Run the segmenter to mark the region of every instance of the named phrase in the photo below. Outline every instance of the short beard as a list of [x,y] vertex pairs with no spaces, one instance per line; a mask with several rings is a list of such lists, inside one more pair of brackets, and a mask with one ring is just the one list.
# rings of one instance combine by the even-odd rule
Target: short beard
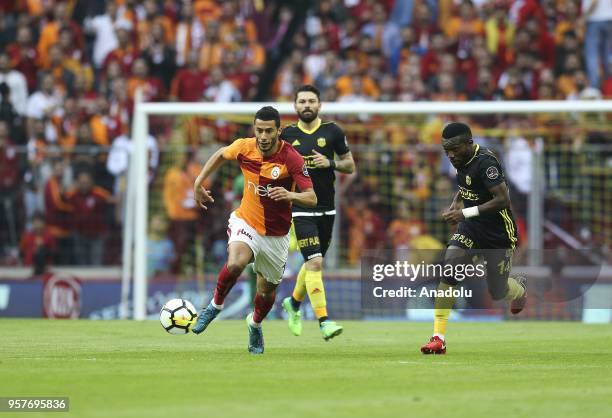
[[260,144],[258,139],[257,141],[257,146],[261,152],[267,152],[275,147],[276,144],[279,139],[278,138],[272,141],[271,140],[270,147],[266,150],[262,150]]
[[314,111],[313,110],[311,116],[306,116],[302,113],[299,113],[298,115],[300,120],[305,123],[310,123],[315,120],[318,116],[318,112]]

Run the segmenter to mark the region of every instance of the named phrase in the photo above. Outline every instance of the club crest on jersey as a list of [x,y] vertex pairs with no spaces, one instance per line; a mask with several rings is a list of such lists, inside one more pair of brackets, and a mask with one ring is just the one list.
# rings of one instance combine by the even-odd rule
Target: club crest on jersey
[[322,148],[326,146],[326,139],[323,137],[321,137],[317,139],[317,145]]
[[305,163],[302,168],[303,174],[304,176],[309,177],[310,177],[308,171],[308,170]]
[[274,167],[273,167],[271,171],[271,175],[273,179],[277,179],[279,177],[280,173],[280,167],[276,166]]
[[471,177],[468,175],[467,174],[465,179],[466,183],[468,186],[471,185]]
[[497,168],[493,166],[491,166],[486,170],[486,174],[489,179],[493,180],[498,178],[499,176],[499,172]]

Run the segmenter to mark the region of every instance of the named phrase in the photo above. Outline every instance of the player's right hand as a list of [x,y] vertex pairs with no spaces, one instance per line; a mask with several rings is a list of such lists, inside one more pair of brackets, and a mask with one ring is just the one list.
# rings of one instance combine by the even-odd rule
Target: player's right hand
[[212,196],[210,191],[205,189],[203,186],[199,186],[201,187],[195,187],[194,190],[194,199],[198,205],[202,208],[206,210],[208,209],[205,203],[212,202],[210,203],[214,202],[214,198]]
[[451,225],[455,225],[465,220],[463,213],[460,209],[455,209],[457,210],[450,210],[443,213],[442,212],[442,217],[445,221]]

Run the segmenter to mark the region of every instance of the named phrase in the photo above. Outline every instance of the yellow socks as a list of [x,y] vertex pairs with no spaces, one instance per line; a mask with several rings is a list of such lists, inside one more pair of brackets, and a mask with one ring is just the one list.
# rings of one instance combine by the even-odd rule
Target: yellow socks
[[306,294],[306,287],[305,280],[306,274],[305,265],[303,264],[297,276],[296,283],[292,295],[293,299],[301,303],[304,299]]
[[305,270],[305,286],[312,306],[317,319],[328,316],[327,314],[325,292],[322,279],[322,271],[313,271]]
[[[451,311],[455,301],[455,297],[436,297],[434,304],[434,336],[438,336],[443,339],[445,338],[446,328]],[[453,287],[441,281],[437,290],[444,290],[451,289]]]
[[296,301],[301,303],[304,299],[307,292],[317,320],[328,316],[326,305],[326,300],[322,277],[322,271],[312,271],[306,270],[305,265],[302,265],[297,277],[295,286],[291,297]]
[[509,277],[508,279],[508,283],[509,289],[504,299],[507,300],[514,300],[520,298],[524,295],[525,290],[515,278]]

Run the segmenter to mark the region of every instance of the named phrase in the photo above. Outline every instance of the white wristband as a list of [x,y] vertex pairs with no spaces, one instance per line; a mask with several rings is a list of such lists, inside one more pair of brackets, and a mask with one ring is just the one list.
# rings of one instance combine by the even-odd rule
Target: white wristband
[[462,209],[462,212],[464,216],[466,219],[479,216],[479,211],[478,206],[475,206],[471,207]]

